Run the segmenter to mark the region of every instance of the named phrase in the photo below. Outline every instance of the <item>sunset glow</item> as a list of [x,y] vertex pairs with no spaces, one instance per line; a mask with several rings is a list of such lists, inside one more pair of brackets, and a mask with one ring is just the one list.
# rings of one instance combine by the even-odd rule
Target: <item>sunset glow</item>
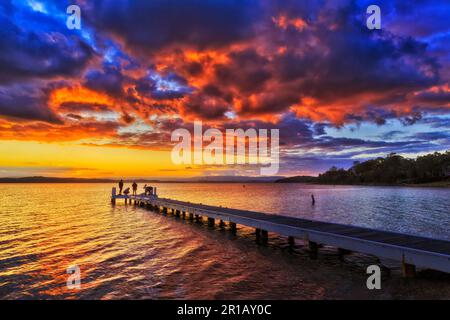
[[[65,24],[67,1],[43,1],[13,1],[0,4],[0,19],[3,33],[0,58],[0,175],[13,177],[30,175],[96,177],[186,177],[208,175],[256,175],[255,170],[246,166],[186,166],[173,164],[170,159],[171,133],[178,128],[191,129],[194,121],[201,120],[206,128],[254,128],[279,129],[281,150],[280,175],[316,174],[334,165],[347,168],[356,160],[368,159],[394,152],[410,157],[448,149],[450,145],[449,37],[448,4],[433,1],[417,4],[407,10],[400,2],[381,2],[383,20],[381,30],[368,30],[365,26],[367,1],[322,2],[318,3],[255,1],[191,1],[180,10],[169,9],[157,1],[121,1],[122,5],[113,5],[113,1],[74,1],[82,10],[82,29],[70,31]],[[415,18],[425,11],[430,13],[420,19]]]

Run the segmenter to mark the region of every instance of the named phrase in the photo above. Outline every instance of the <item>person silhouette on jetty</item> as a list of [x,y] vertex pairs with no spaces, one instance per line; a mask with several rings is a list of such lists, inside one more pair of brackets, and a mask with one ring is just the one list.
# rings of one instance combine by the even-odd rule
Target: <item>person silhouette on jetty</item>
[[121,179],[118,184],[119,186],[119,193],[121,196],[122,192],[122,191],[124,184],[123,180]]
[[313,194],[311,194],[312,205],[314,206],[315,204],[315,198]]
[[144,188],[144,193],[145,191],[144,195],[146,196],[148,195],[152,195],[153,193],[153,187],[149,186],[148,187],[146,183],[143,188]]
[[138,186],[136,182],[134,181],[132,185],[133,195],[137,195],[137,190]]

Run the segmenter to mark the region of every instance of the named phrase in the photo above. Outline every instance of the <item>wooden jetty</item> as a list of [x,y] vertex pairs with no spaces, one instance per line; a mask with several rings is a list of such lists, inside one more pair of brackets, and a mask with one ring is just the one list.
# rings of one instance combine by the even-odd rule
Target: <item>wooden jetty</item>
[[443,240],[353,226],[278,215],[199,204],[163,198],[153,195],[140,195],[132,196],[116,195],[114,187],[111,199],[112,203],[121,198],[140,206],[159,212],[168,213],[169,209],[174,215],[191,220],[198,220],[205,216],[210,226],[214,225],[217,220],[222,228],[227,222],[231,231],[236,233],[236,225],[240,224],[248,227],[255,228],[255,234],[263,241],[267,241],[269,231],[287,237],[290,244],[294,244],[296,238],[307,242],[312,257],[316,256],[321,245],[335,246],[342,255],[353,251],[373,255],[380,258],[392,259],[402,263],[402,269],[404,277],[414,277],[416,266],[450,273],[450,241]]

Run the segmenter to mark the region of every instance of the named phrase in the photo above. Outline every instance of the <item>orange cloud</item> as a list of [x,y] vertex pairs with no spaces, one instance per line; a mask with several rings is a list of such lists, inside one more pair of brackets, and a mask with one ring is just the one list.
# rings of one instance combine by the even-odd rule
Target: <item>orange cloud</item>
[[56,110],[62,105],[67,103],[71,103],[90,104],[95,105],[114,106],[116,101],[106,94],[102,93],[83,87],[79,85],[76,85],[72,87],[65,87],[56,89],[51,92],[49,96],[49,106]]
[[118,123],[109,121],[93,121],[81,122],[75,121],[67,122],[63,125],[57,125],[41,122],[9,122],[1,119],[0,124],[0,140],[7,140],[38,141],[46,142],[65,141],[75,141],[90,138],[106,138],[115,136],[119,127]]
[[301,31],[307,27],[309,25],[303,19],[299,18],[289,18],[284,15],[280,15],[277,17],[272,17],[272,20],[275,25],[280,28],[285,30],[289,27],[293,27],[295,29],[299,31]]

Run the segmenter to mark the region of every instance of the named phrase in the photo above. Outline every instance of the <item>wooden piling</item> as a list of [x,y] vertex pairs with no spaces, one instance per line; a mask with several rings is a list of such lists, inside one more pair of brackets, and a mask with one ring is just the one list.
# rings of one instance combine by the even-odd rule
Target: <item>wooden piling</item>
[[261,239],[263,242],[267,242],[268,240],[268,231],[266,230],[261,230]]
[[294,247],[295,245],[295,238],[293,236],[289,236],[288,238],[288,242],[290,247]]
[[237,223],[231,222],[228,224],[230,225],[230,229],[232,233],[236,233],[237,229],[236,224]]
[[403,257],[402,266],[402,274],[404,278],[414,278],[416,275],[416,269],[415,265],[406,263],[404,258]]
[[310,256],[311,258],[316,259],[318,255],[318,247],[319,247],[317,243],[312,241],[308,241],[308,244]]
[[215,219],[213,218],[208,217],[208,226],[210,227],[214,227],[215,221]]
[[116,189],[117,188],[113,187],[111,193],[111,204],[115,205],[116,203]]

